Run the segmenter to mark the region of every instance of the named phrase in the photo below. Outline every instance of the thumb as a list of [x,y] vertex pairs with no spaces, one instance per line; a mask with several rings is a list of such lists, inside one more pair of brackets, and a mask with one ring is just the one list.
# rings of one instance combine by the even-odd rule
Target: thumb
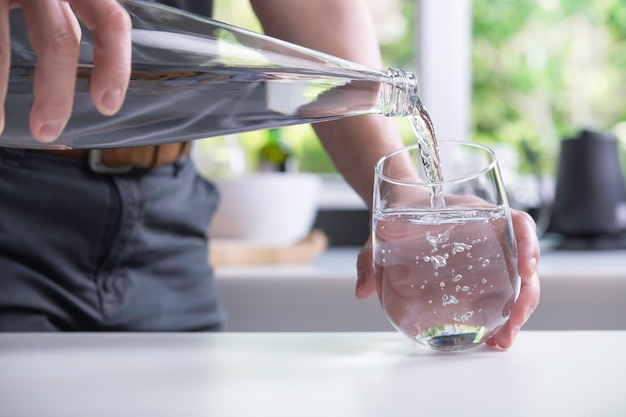
[[371,237],[359,252],[357,259],[357,273],[358,279],[356,285],[355,294],[357,298],[363,300],[368,298],[376,292],[376,285],[373,265],[372,250]]

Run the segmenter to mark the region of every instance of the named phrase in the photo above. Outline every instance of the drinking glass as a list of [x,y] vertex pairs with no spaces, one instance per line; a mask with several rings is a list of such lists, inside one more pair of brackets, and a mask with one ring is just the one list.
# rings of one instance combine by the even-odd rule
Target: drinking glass
[[517,251],[510,213],[496,157],[492,150],[478,143],[443,141],[439,143],[439,157],[422,164],[423,149],[418,145],[408,146],[381,158],[375,167],[372,226],[373,234],[373,256],[379,300],[388,319],[398,331],[420,344],[437,350],[454,351],[478,346],[496,333],[507,320],[520,288],[520,280],[517,270]]

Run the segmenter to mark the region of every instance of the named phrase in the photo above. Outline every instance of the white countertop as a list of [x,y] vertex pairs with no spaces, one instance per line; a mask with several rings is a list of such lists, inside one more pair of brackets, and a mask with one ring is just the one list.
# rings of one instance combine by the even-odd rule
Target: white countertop
[[0,334],[0,415],[14,417],[108,417],[112,416],[153,417],[237,417],[241,416],[294,417],[400,417],[404,416],[523,417],[535,416],[604,417],[626,415],[626,363],[623,359],[626,332],[536,332],[522,331],[511,351],[502,351],[484,347],[453,353],[438,353],[419,347],[395,332],[341,333],[104,334]]
[[[225,266],[217,268],[220,276],[231,278],[254,277],[260,278],[270,275],[277,278],[315,277],[321,279],[333,279],[339,277],[355,279],[357,255],[360,249],[356,247],[336,247],[327,250],[307,264],[267,264],[236,266]],[[599,277],[626,277],[626,250],[571,251],[565,250],[554,250],[547,246],[542,248],[539,266],[539,273],[548,279],[555,277],[568,277],[568,279],[585,279],[591,276]]]
[[[381,309],[376,297],[361,302],[353,296],[356,279],[356,261],[359,248],[331,248],[306,265],[259,265],[222,267],[216,269],[216,275],[225,305],[229,314],[231,330],[236,331],[383,331],[392,329]],[[542,253],[539,268],[541,287],[541,302],[524,329],[530,330],[626,330],[626,250],[596,251],[557,251],[546,248]]]

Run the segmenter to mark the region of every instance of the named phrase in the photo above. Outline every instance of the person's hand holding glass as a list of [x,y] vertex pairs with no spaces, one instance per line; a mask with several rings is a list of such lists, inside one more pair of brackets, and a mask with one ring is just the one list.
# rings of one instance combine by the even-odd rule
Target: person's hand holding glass
[[373,255],[376,287],[381,304],[390,321],[401,333],[423,345],[439,350],[458,350],[476,346],[493,338],[505,325],[520,294],[521,280],[518,271],[518,252],[512,220],[495,155],[487,147],[467,142],[440,142],[441,183],[428,178],[421,162],[419,145],[407,147],[386,156],[376,164],[372,217]]

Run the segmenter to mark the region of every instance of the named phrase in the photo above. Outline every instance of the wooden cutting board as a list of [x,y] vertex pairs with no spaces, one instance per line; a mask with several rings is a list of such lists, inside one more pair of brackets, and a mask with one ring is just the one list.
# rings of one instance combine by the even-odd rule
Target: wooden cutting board
[[328,244],[328,240],[325,234],[319,230],[313,230],[309,235],[300,241],[290,246],[266,246],[249,242],[232,240],[224,240],[214,239],[210,241],[209,258],[212,266],[237,265],[264,264],[298,264],[310,262],[316,256],[326,249]]

